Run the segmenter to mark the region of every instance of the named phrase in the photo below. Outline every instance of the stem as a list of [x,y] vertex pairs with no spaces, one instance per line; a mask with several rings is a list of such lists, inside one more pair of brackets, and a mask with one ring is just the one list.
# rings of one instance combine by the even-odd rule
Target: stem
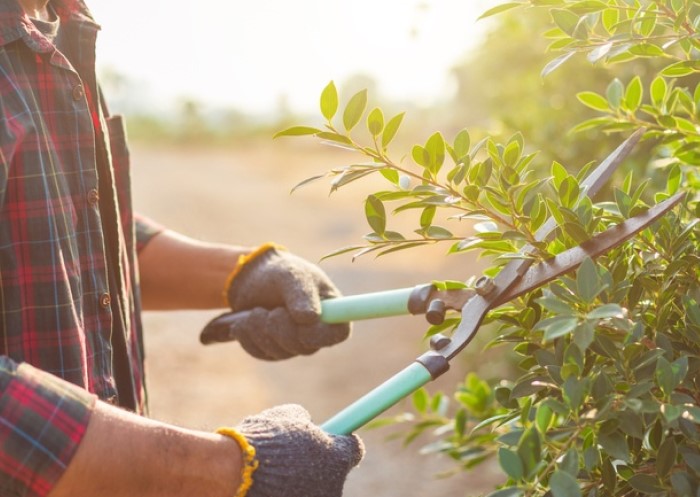
[[[572,445],[578,441],[578,438],[583,428],[582,426],[578,426],[574,431],[571,436],[558,450],[556,457],[552,457],[547,466],[541,471],[539,473],[532,485],[525,494],[526,497],[535,496],[537,492],[537,486],[542,485],[539,475],[550,475],[554,469],[557,461]],[[557,451],[557,448],[553,449]]]
[[[658,9],[670,19],[675,23],[678,19],[678,17],[674,11],[658,0],[654,0],[654,3]],[[692,36],[696,34],[696,33],[692,27],[686,19],[681,25],[685,30],[688,34]]]
[[[487,216],[497,223],[510,229],[522,233],[531,244],[537,242],[533,234],[528,229],[522,230],[513,222],[503,217],[485,206],[477,200],[473,202],[466,198],[458,191],[448,185],[445,185],[416,173],[397,164],[393,160],[380,150],[375,136],[373,139],[375,150],[371,153],[359,144],[348,134],[341,134],[351,142],[351,146],[361,153],[370,157],[401,173],[437,188],[444,189],[452,196],[457,197],[467,204],[472,203],[476,208],[485,212]],[[453,208],[466,212],[470,212],[474,210],[457,205],[453,205]],[[330,123],[326,124],[330,130],[335,133],[341,135],[335,127]],[[403,242],[390,242],[393,243],[405,243]]]

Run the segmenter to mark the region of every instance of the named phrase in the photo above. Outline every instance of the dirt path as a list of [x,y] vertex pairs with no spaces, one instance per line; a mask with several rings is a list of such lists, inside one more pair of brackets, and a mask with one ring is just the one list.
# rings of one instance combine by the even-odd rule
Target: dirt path
[[[134,201],[138,210],[174,229],[199,239],[249,245],[275,240],[314,262],[333,250],[359,241],[368,230],[362,219],[362,203],[370,187],[352,185],[328,198],[328,183],[309,186],[289,196],[290,189],[301,180],[349,160],[339,152],[318,147],[267,142],[261,145],[225,150],[195,149],[171,149],[137,146],[133,150]],[[212,429],[274,405],[291,402],[303,404],[319,423],[404,367],[425,349],[420,338],[426,326],[420,318],[396,318],[355,324],[353,337],[343,345],[322,351],[311,357],[294,359],[277,364],[252,360],[237,345],[201,346],[198,341],[199,330],[216,312],[146,313],[146,340],[151,413],[154,417],[190,427]],[[403,450],[400,442],[385,442],[388,430],[360,431],[368,450],[366,460],[350,476],[345,496],[474,496],[489,489],[493,478],[489,469],[445,479],[435,479],[436,474],[454,467],[449,460],[417,455],[418,445]],[[379,259],[363,258],[352,263],[349,256],[340,256],[321,263],[345,294],[349,294],[405,287],[436,279],[465,279],[477,269],[469,257],[443,257],[447,245]],[[464,376],[457,369],[439,381],[447,391]]]

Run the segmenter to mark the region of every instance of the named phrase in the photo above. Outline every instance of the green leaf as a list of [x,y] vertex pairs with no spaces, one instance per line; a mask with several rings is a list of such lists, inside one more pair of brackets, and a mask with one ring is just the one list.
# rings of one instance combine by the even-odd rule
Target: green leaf
[[661,71],[661,75],[663,76],[676,78],[690,75],[696,72],[700,72],[700,61],[682,61],[670,65]]
[[497,6],[490,9],[485,12],[478,17],[478,21],[479,20],[492,16],[493,16],[512,9],[523,6],[523,3],[519,2],[509,2]]
[[450,239],[454,237],[452,232],[442,227],[438,226],[429,226],[425,231],[426,236],[433,239]]
[[690,475],[688,473],[680,471],[676,471],[670,476],[670,480],[674,491],[676,491],[674,495],[683,496],[692,496],[693,494]]
[[626,107],[629,111],[634,112],[638,109],[641,104],[643,97],[643,88],[640,76],[636,76],[629,84],[626,90],[624,98],[624,102]]
[[371,111],[368,117],[367,122],[368,129],[370,133],[373,137],[377,137],[380,133],[381,134],[384,128],[384,117],[382,112],[380,108],[376,108]]
[[601,117],[597,118],[589,119],[580,123],[571,129],[572,134],[578,133],[603,126],[609,124],[612,120],[608,117]]
[[498,449],[498,458],[499,464],[505,473],[511,478],[516,481],[522,479],[524,475],[524,471],[523,464],[518,454],[511,450],[503,447]]
[[576,285],[578,298],[587,303],[591,303],[595,298],[603,289],[602,283],[599,277],[596,264],[589,258],[585,258],[577,272]]
[[390,182],[395,185],[400,186],[400,177],[398,171],[392,169],[386,168],[379,170],[380,174]]
[[426,413],[429,400],[428,394],[424,388],[420,388],[416,390],[412,397],[412,399],[415,409],[420,413]]
[[435,175],[439,171],[443,164],[445,159],[445,142],[443,137],[440,132],[436,132],[426,141],[425,150],[428,155],[428,167]]
[[569,376],[564,383],[563,387],[564,399],[571,408],[572,410],[577,411],[581,406],[588,393],[590,382],[588,378],[578,379],[574,376]]
[[575,344],[583,351],[587,350],[595,338],[595,328],[589,321],[585,321],[579,325],[575,331],[573,340]]
[[[522,152],[520,143],[516,141],[511,141],[506,147],[503,154],[504,161],[506,166],[512,168],[516,165],[520,158]],[[516,172],[516,182],[518,180]]]
[[544,404],[540,404],[537,409],[535,418],[537,426],[539,430],[542,434],[546,434],[554,418],[554,415],[550,407]]
[[429,206],[423,210],[420,220],[420,226],[425,229],[431,225],[437,209],[435,206]]
[[550,324],[545,328],[544,335],[544,339],[549,342],[554,340],[557,338],[570,334],[578,326],[578,319],[575,317],[560,317],[558,318],[554,318]]
[[568,35],[573,36],[580,20],[580,16],[566,9],[552,9],[550,12],[551,17],[557,26]]
[[656,458],[657,474],[660,478],[665,478],[676,463],[676,459],[678,454],[677,445],[673,437],[668,436],[661,445],[658,450],[658,457]]
[[298,189],[312,182],[314,182],[318,180],[327,176],[327,174],[322,174],[324,175],[317,175],[306,179],[295,185],[290,192],[291,193],[295,192]]
[[461,160],[469,155],[470,147],[470,136],[467,130],[464,129],[457,134],[454,141],[454,151],[458,161]]
[[661,108],[665,102],[667,91],[667,85],[665,80],[662,76],[657,76],[653,81],[650,88],[651,95],[651,99],[653,104],[656,108]]
[[541,459],[541,442],[539,433],[535,427],[532,426],[524,431],[518,443],[517,453],[522,463],[525,477],[529,477],[536,469]]
[[559,186],[558,191],[559,199],[562,206],[570,209],[574,207],[578,201],[580,190],[579,184],[573,176],[567,176]]
[[645,494],[655,494],[664,491],[664,488],[657,478],[646,474],[636,474],[628,480],[629,485],[634,489]]
[[629,217],[632,206],[632,201],[631,197],[622,190],[616,189],[614,192],[615,199],[619,212],[625,217]]
[[670,395],[675,387],[675,383],[673,377],[673,372],[670,362],[661,356],[658,360],[655,375],[656,382],[666,396]]
[[375,233],[382,235],[386,229],[386,212],[383,204],[375,195],[368,195],[365,205],[365,212],[368,223]]
[[546,309],[556,314],[563,314],[569,316],[573,316],[574,313],[574,309],[564,302],[558,299],[550,297],[544,297],[536,299],[536,302]]
[[612,318],[616,317],[619,318],[623,318],[624,316],[623,310],[619,304],[606,304],[596,308],[587,314],[587,319],[599,319]]
[[294,126],[279,132],[275,134],[273,138],[276,138],[284,136],[297,136],[312,135],[317,134],[321,132],[321,130],[313,127],[303,126]]
[[581,497],[581,490],[579,485],[575,478],[567,472],[557,470],[550,476],[549,484],[553,497]]
[[365,89],[355,94],[348,103],[344,111],[343,118],[344,127],[348,131],[352,130],[359,122],[365,110],[367,103],[367,90]]
[[579,0],[574,2],[571,7],[572,11],[578,14],[587,14],[597,12],[603,10],[607,7],[607,3],[599,0]]
[[402,121],[405,114],[403,112],[391,118],[386,125],[383,132],[382,137],[382,145],[385,149],[395,136],[400,126]]
[[554,59],[547,63],[541,72],[541,77],[545,77],[550,74],[558,68],[575,55],[575,52],[568,52]]
[[610,107],[607,100],[603,97],[595,92],[589,91],[585,91],[579,93],[576,95],[579,101],[588,107],[598,111],[607,112],[610,110]]
[[[652,33],[656,25],[657,16],[652,10],[648,10],[643,13],[640,19],[640,23],[639,30],[640,34],[644,37],[649,37]],[[662,50],[660,55],[665,55]]]
[[607,55],[613,47],[613,42],[609,42],[595,48],[588,54],[587,58],[590,63],[594,64]]
[[619,108],[621,104],[624,91],[624,86],[619,79],[615,78],[608,86],[606,90],[606,96],[611,108],[615,109]]
[[316,135],[319,139],[327,140],[345,145],[352,146],[352,141],[347,137],[343,135],[337,133],[331,132],[321,132]]
[[360,249],[366,247],[363,245],[355,245],[351,246],[348,246],[341,248],[323,256],[320,260],[324,260],[333,257]]
[[330,122],[335,115],[338,108],[338,95],[337,90],[333,81],[332,81],[323,89],[320,100],[320,106],[322,115]]
[[601,16],[601,20],[604,28],[609,34],[614,34],[619,20],[619,12],[617,8],[610,8],[604,10]]
[[558,465],[560,470],[566,472],[574,478],[576,478],[579,472],[579,453],[577,449],[571,448],[566,452],[564,456],[560,461]]
[[626,437],[618,431],[614,431],[610,433],[600,433],[598,437],[598,441],[605,451],[614,458],[629,462],[630,458],[629,448],[627,444]]
[[665,55],[664,50],[657,46],[653,44],[649,43],[642,43],[637,45],[630,47],[629,51],[630,53],[639,57],[660,57]]
[[415,145],[412,149],[412,156],[415,162],[419,165],[423,167],[428,167],[430,158],[427,152],[423,147],[419,145]]
[[667,177],[667,182],[666,191],[669,195],[673,195],[679,190],[681,182],[681,170],[679,164],[674,164],[669,171]]

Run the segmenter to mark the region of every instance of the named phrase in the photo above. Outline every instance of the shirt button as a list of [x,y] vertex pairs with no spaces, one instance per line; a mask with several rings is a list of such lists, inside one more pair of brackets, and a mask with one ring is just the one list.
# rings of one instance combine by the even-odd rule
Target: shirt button
[[110,306],[111,302],[111,297],[109,293],[103,293],[100,297],[100,304],[103,308],[107,308]]
[[84,89],[82,85],[83,84],[79,84],[74,87],[73,86],[72,94],[73,98],[75,101],[79,101],[83,99],[85,95]]
[[97,189],[91,189],[88,193],[87,197],[89,204],[94,205],[98,203],[99,199],[99,193]]

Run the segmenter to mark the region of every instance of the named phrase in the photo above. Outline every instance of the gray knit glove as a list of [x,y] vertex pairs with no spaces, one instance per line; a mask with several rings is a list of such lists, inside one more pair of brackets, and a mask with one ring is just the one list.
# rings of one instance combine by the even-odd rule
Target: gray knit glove
[[310,415],[303,407],[296,405],[283,405],[266,410],[257,415],[248,417],[233,430],[222,429],[218,432],[234,437],[241,446],[245,462],[242,481],[243,489],[249,488],[246,497],[341,497],[345,480],[350,470],[360,462],[364,454],[364,448],[360,438],[354,435],[348,436],[329,435],[311,421]]
[[266,245],[239,263],[239,270],[233,277],[226,296],[232,311],[219,316],[210,322],[201,333],[200,340],[205,344],[237,340],[248,353],[257,358],[268,360],[280,360],[299,355],[309,355],[324,347],[341,342],[350,335],[350,323],[326,324],[320,321],[321,300],[339,296],[339,292],[325,273],[317,266],[288,252]]

